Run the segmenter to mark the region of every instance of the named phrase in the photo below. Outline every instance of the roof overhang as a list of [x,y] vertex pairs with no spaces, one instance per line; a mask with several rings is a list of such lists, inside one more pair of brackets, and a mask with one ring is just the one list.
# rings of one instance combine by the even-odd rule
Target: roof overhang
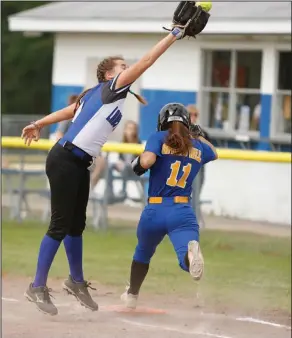
[[[154,20],[144,21],[138,21],[130,20],[124,21],[92,19],[85,20],[75,19],[68,20],[39,18],[25,18],[12,15],[9,19],[9,31],[37,32],[90,33],[163,33],[162,26],[168,27],[169,23],[162,23]],[[214,35],[221,34],[264,34],[283,35],[287,34],[291,35],[291,20],[262,20],[229,20],[221,21],[211,20],[203,31],[204,34],[210,34]]]

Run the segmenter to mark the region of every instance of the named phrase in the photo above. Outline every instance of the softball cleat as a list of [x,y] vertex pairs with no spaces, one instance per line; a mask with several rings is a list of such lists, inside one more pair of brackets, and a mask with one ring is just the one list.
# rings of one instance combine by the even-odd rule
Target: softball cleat
[[194,240],[188,243],[188,247],[189,267],[189,272],[192,278],[197,281],[200,280],[203,274],[204,268],[204,261],[202,253],[200,247],[199,242],[198,242]]
[[69,294],[74,296],[81,305],[93,311],[97,311],[98,309],[98,304],[94,301],[89,293],[88,288],[93,289],[91,290],[96,290],[95,288],[91,287],[91,283],[90,283],[86,281],[82,282],[78,282],[74,281],[72,277],[70,276],[65,280],[63,284],[63,289]]
[[26,291],[24,295],[29,301],[35,303],[36,306],[39,311],[45,314],[48,314],[53,316],[58,314],[58,311],[56,307],[51,300],[50,289],[47,287],[39,286],[41,287],[33,287],[33,284],[31,283]]
[[138,297],[138,295],[134,295],[130,293],[128,293],[129,287],[126,287],[126,291],[121,295],[121,299],[125,306],[130,309],[136,309],[137,305]]

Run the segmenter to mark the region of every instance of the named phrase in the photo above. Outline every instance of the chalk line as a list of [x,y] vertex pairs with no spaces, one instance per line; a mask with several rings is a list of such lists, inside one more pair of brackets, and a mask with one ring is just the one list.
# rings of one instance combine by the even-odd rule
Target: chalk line
[[168,331],[180,333],[188,335],[197,335],[215,338],[233,338],[229,336],[215,334],[207,332],[203,332],[193,331],[195,330],[188,331],[184,329],[177,328],[157,325],[147,324],[135,321],[124,319],[119,319],[124,323],[140,327],[148,328],[157,330],[157,329],[165,331]]
[[[264,325],[291,330],[291,327],[289,326],[284,325],[272,322],[262,320],[251,317],[237,317],[237,318],[226,316],[232,319],[238,321],[247,322]],[[231,337],[216,335],[208,333],[199,333],[187,331],[184,332],[186,334],[199,334],[211,337],[218,338],[231,338]],[[137,322],[128,321],[129,324],[155,328],[160,328],[149,324],[145,324]],[[69,302],[67,303],[56,303],[55,305],[58,307],[70,307],[76,305],[75,301],[74,303]],[[2,297],[2,301],[10,302],[11,303],[15,303],[22,302],[21,300],[12,298]],[[183,332],[183,331],[174,328],[166,327],[161,327],[162,330],[166,330],[170,331],[173,330],[176,332]],[[103,312],[107,312],[110,307],[111,306],[100,306],[100,311]],[[215,316],[220,316],[220,314],[211,314]],[[203,316],[209,314],[205,313],[207,314],[202,313]],[[124,319],[125,323],[128,320]]]
[[291,331],[291,327],[284,325],[272,322],[262,320],[253,318],[251,317],[240,317],[235,319],[238,321],[249,322],[250,322],[259,324],[272,326],[275,327],[290,329]]
[[19,302],[19,300],[11,298],[7,298],[3,297],[2,298],[3,301],[12,302]]

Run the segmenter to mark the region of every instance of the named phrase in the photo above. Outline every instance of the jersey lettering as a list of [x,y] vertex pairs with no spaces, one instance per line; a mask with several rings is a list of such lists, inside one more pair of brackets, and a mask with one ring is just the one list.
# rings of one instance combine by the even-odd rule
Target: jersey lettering
[[113,128],[114,129],[115,129],[121,120],[122,118],[122,114],[120,110],[119,110],[117,106],[112,112],[106,119],[111,125]]
[[190,174],[192,168],[192,164],[188,163],[185,167],[184,165],[182,169],[183,171],[183,175],[178,181],[177,178],[178,174],[181,167],[181,161],[176,161],[175,163],[171,164],[171,173],[166,183],[169,186],[174,187],[176,186],[181,188],[185,188],[186,186],[186,182]]

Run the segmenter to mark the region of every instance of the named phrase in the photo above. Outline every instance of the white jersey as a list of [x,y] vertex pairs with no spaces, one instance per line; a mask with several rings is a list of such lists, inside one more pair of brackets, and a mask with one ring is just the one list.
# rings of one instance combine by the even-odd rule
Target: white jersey
[[115,85],[119,75],[110,81],[101,83],[87,92],[81,100],[81,103],[76,113],[68,130],[63,137],[61,141],[68,141],[92,156],[97,157],[100,153],[102,147],[108,139],[109,136],[114,130],[122,119],[124,102],[130,88],[130,85],[125,86],[116,90]]

